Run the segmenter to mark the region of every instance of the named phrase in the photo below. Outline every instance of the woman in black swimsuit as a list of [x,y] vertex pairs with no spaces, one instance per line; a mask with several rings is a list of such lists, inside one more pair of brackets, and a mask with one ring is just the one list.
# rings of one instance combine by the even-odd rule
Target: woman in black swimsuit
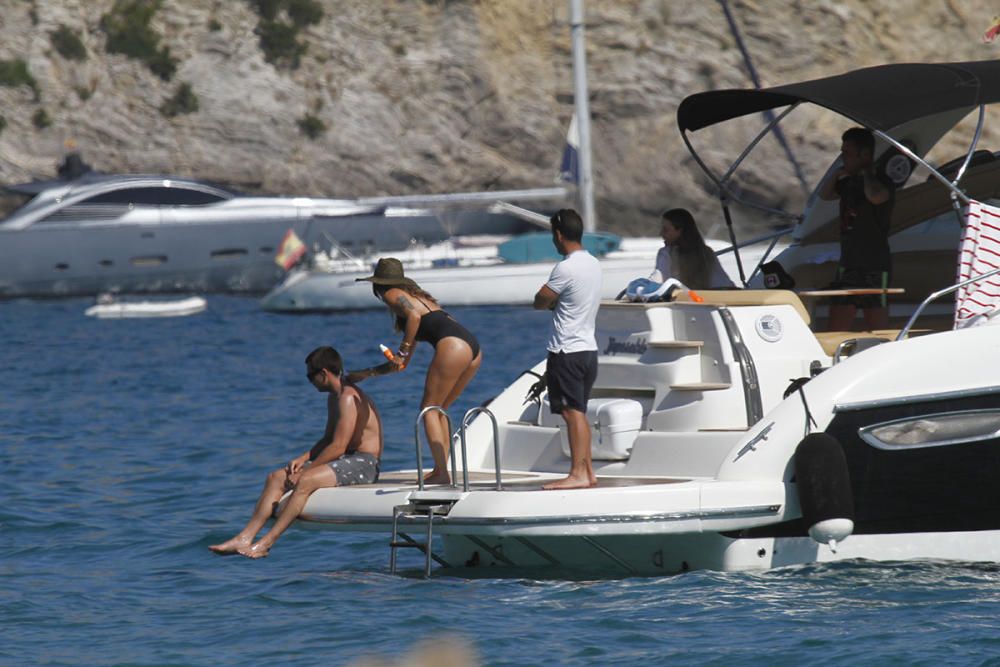
[[[434,349],[434,356],[428,369],[420,409],[429,406],[439,406],[446,409],[455,401],[479,369],[482,359],[479,343],[473,335],[440,307],[435,299],[412,280],[404,277],[402,265],[396,258],[379,259],[374,275],[357,280],[372,281],[374,294],[387,305],[394,317],[396,330],[404,334],[394,360],[376,367],[352,372],[347,378],[356,382],[369,377],[403,370],[409,362],[416,341],[427,341]],[[433,411],[425,415],[424,423],[427,438],[434,460],[434,468],[425,479],[426,483],[445,484],[450,482],[447,464],[450,435],[445,418],[440,413]]]

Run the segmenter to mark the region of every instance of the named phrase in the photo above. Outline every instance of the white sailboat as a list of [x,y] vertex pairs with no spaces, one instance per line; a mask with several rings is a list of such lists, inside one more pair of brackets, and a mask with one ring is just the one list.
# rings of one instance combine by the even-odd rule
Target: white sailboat
[[[524,235],[508,239],[455,237],[447,241],[426,246],[418,244],[405,251],[391,254],[403,264],[405,274],[434,296],[442,306],[529,305],[535,292],[547,279],[557,258],[546,253],[507,251],[527,243],[554,252],[549,233]],[[379,256],[360,258],[326,253],[314,256],[311,266],[294,270],[261,300],[261,308],[274,312],[310,312],[381,308],[383,304],[373,297],[370,283],[356,281],[370,274]],[[654,265],[655,255],[662,242],[658,239],[619,239],[611,235],[590,235],[594,240],[594,254],[600,257],[604,279],[604,298],[614,298],[634,278],[649,275]]]

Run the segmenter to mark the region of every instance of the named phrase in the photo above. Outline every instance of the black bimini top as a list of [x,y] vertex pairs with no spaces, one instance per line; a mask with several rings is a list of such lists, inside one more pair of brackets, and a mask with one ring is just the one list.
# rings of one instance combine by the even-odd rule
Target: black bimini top
[[957,63],[909,64],[891,64],[861,69],[830,77],[763,89],[730,89],[694,94],[684,99],[678,109],[677,116],[681,132],[698,130],[729,119],[803,102],[810,102],[829,109],[874,130],[887,131],[909,121],[942,112],[963,108],[971,108],[1000,101],[1000,60]]

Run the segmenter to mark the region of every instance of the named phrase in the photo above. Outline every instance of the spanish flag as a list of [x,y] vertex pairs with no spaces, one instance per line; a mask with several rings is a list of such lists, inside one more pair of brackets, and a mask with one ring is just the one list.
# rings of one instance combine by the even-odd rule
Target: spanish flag
[[275,258],[275,262],[287,271],[293,267],[302,257],[306,252],[307,248],[301,240],[295,233],[293,229],[289,229],[286,233],[279,247]]
[[993,21],[988,30],[983,34],[983,42],[986,43],[994,42],[1000,34],[1000,16],[994,16]]

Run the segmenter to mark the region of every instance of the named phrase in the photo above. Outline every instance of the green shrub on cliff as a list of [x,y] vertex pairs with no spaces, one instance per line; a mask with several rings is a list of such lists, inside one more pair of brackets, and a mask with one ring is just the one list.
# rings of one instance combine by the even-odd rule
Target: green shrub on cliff
[[275,20],[284,3],[283,0],[248,0],[248,3],[261,19],[268,20]]
[[78,35],[72,30],[64,25],[60,25],[58,29],[50,33],[50,41],[57,52],[64,58],[68,60],[82,61],[87,58],[87,50]]
[[315,0],[246,0],[261,20],[268,21],[274,21],[278,19],[280,12],[284,10],[292,22],[299,27],[318,23],[322,19],[324,12],[320,3]]
[[300,63],[301,57],[307,49],[307,45],[299,40],[300,28],[320,22],[324,14],[322,6],[315,0],[246,0],[260,18],[254,32],[258,35],[260,47],[267,62],[277,66],[284,66],[295,70]]
[[285,9],[294,25],[301,28],[305,26],[319,23],[324,14],[322,7],[316,0],[286,0]]
[[43,129],[51,126],[52,122],[48,114],[44,108],[39,108],[34,113],[32,117],[32,121],[35,127],[39,129]]
[[161,0],[116,0],[111,10],[102,16],[100,23],[101,28],[106,34],[106,49],[108,53],[119,53],[144,62],[149,69],[165,81],[169,81],[175,72],[177,61],[171,55],[168,47],[159,45],[159,37],[149,25],[152,18],[161,5]]
[[259,43],[266,61],[275,65],[283,65],[293,69],[298,68],[301,58],[308,47],[297,39],[297,30],[294,26],[278,21],[260,20],[255,31],[259,38]]
[[183,82],[179,86],[173,97],[166,101],[160,108],[161,113],[167,117],[174,117],[178,115],[196,112],[199,107],[198,100],[189,83]]
[[326,125],[317,117],[311,114],[307,114],[297,120],[297,122],[300,132],[311,139],[316,139],[326,131]]
[[28,87],[33,91],[36,101],[39,97],[39,90],[36,82],[27,67],[26,62],[22,59],[18,58],[11,60],[0,60],[0,85],[8,87],[17,87],[23,85]]

